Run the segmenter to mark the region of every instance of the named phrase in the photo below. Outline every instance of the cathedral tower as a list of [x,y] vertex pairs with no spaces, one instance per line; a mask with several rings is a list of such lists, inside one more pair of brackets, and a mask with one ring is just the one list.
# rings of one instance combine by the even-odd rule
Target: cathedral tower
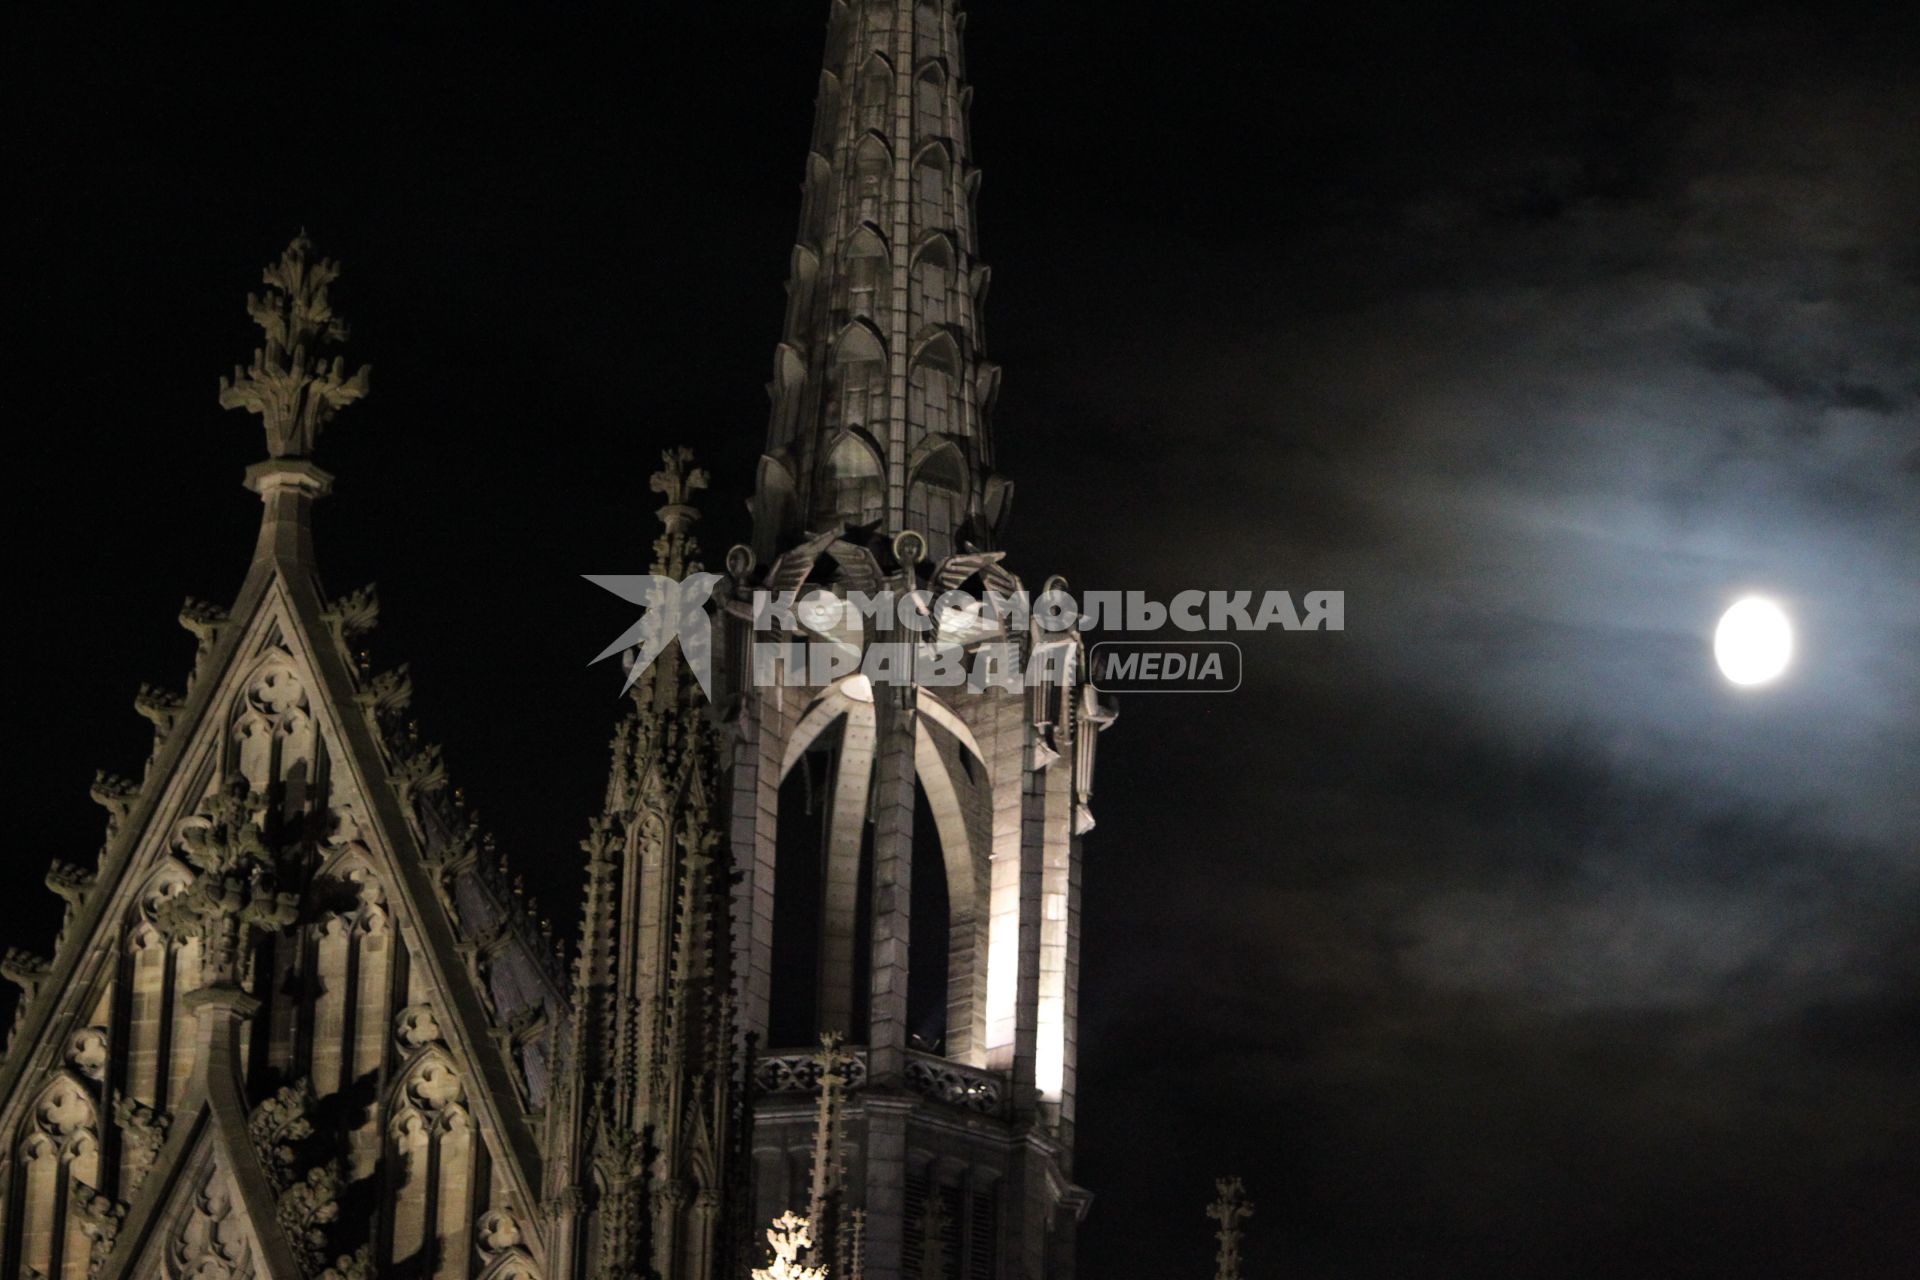
[[771,381],[772,422],[756,485],[756,550],[763,558],[805,529],[824,529],[837,520],[919,532],[935,561],[962,547],[989,548],[1011,505],[1011,486],[994,472],[987,426],[999,381],[998,368],[983,357],[980,313],[990,274],[979,260],[974,214],[981,173],[971,163],[962,42],[964,17],[951,0],[846,0],[832,4],[804,183],[799,233],[792,255],[783,339],[776,348]]
[[761,660],[782,637],[749,603],[753,595],[1016,594],[1025,587],[996,550],[1012,489],[993,469],[988,420],[1000,375],[984,355],[980,312],[989,273],[979,259],[960,14],[953,0],[833,0],[782,337],[774,356],[771,426],[756,485],[754,544],[731,553],[724,709],[735,729],[730,792],[740,1024],[768,1047],[755,1068],[753,1170],[758,1220],[809,1204],[820,1035],[845,1036],[841,1205],[864,1216],[863,1269],[869,1280],[1059,1280],[1072,1275],[1075,1226],[1089,1199],[1072,1181],[1081,837],[1089,829],[1094,739],[1113,716],[1087,684],[1078,631],[1047,631],[1026,618],[942,617],[933,636],[886,617],[805,637],[870,655],[876,645],[948,643],[979,665],[995,647],[1016,653],[1025,679],[1008,683],[875,680],[863,671],[824,677]]

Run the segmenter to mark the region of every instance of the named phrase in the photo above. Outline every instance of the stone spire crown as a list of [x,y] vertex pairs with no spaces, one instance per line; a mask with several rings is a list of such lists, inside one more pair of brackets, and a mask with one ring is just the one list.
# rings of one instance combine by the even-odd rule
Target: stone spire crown
[[769,389],[774,408],[755,499],[756,552],[764,559],[810,534],[845,525],[876,525],[889,536],[911,529],[922,534],[935,561],[964,548],[989,549],[997,540],[1010,503],[1010,485],[993,473],[989,420],[1000,371],[983,356],[982,308],[989,272],[979,261],[974,212],[980,172],[971,163],[961,39],[965,19],[952,0],[833,0],[798,234],[792,256],[786,320]]

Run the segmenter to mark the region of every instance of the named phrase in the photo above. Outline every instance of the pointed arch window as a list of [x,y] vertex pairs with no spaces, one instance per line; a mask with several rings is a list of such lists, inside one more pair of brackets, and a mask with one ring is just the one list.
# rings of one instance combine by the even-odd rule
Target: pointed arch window
[[938,229],[950,225],[949,196],[952,159],[944,143],[936,141],[925,145],[915,156],[913,170],[916,224],[923,229]]
[[879,321],[881,308],[880,302],[889,274],[889,252],[885,238],[873,224],[861,224],[848,239],[844,253],[847,288],[846,308],[849,314]]
[[883,54],[875,52],[864,63],[859,74],[858,95],[859,127],[885,135],[890,125],[888,114],[892,102],[894,79],[892,65]]
[[914,253],[910,275],[912,314],[931,325],[943,325],[960,321],[953,304],[954,272],[957,250],[950,233],[936,230],[925,237]]
[[5,1247],[8,1274],[39,1274],[53,1280],[87,1280],[90,1274],[90,1238],[73,1198],[102,1185],[98,1119],[92,1094],[80,1080],[62,1071],[53,1077],[30,1106],[13,1143]]
[[908,502],[909,520],[918,522],[920,527],[950,531],[958,527],[965,518],[968,494],[968,471],[960,450],[952,441],[942,440],[926,450],[912,468]]
[[853,187],[855,210],[859,220],[879,224],[883,219],[886,202],[887,186],[892,170],[892,154],[882,137],[877,132],[867,132],[855,145],[853,161]]
[[937,59],[924,64],[915,76],[914,91],[917,138],[930,138],[944,136],[949,133],[946,106],[947,76],[943,64]]
[[879,454],[870,444],[852,432],[841,436],[829,452],[825,465],[825,486],[831,511],[852,522],[864,522],[880,518],[885,507],[885,485]]
[[958,345],[947,330],[940,329],[924,339],[914,353],[909,380],[909,419],[924,429],[928,436],[941,436],[960,433],[962,421],[958,396],[962,358]]
[[887,372],[886,349],[876,330],[866,320],[857,320],[845,327],[835,340],[829,372],[827,415],[829,422],[836,422],[848,428],[865,427],[870,431],[887,417]]
[[388,1258],[395,1271],[450,1280],[470,1273],[472,1234],[470,1218],[473,1189],[480,1174],[479,1149],[463,1082],[450,1059],[436,1048],[423,1051],[406,1070],[389,1097],[388,1150]]

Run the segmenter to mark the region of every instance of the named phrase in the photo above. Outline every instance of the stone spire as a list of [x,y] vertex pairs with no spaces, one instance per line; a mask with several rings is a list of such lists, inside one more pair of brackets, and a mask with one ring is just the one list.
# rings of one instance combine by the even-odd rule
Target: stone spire
[[984,551],[995,543],[1010,502],[1010,485],[993,473],[989,418],[1000,374],[984,357],[980,312],[989,272],[979,261],[974,208],[980,172],[972,166],[961,38],[964,21],[953,0],[833,0],[797,241],[791,259],[786,320],[770,383],[772,422],[755,492],[756,551],[763,560],[810,533],[846,524],[878,524],[883,532],[919,531],[934,561],[968,545]]
[[[582,1236],[600,1240],[595,1275],[626,1276],[619,1268],[645,1260],[655,1273],[681,1280],[714,1280],[735,1273],[746,1163],[743,1058],[735,1036],[731,954],[730,854],[721,833],[717,735],[682,639],[649,654],[643,643],[630,677],[632,711],[615,735],[605,805],[583,846],[588,856],[586,902],[574,983],[569,1095],[555,1103],[551,1139],[558,1184],[548,1190],[561,1216],[563,1267]],[[675,579],[699,572],[691,497],[707,483],[686,449],[668,451],[650,486],[666,500],[657,514],[664,528],[654,545],[654,574]],[[596,1170],[606,1184],[596,1209],[577,1202]],[[600,1213],[595,1231],[579,1215]]]

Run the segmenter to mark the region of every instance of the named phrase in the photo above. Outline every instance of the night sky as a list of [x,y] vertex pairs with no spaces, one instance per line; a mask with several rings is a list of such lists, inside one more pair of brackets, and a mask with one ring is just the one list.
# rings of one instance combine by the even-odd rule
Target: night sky
[[[1088,1278],[1207,1274],[1213,1175],[1242,1173],[1256,1202],[1247,1273],[1258,1277],[1896,1277],[1920,1258],[1920,97],[1920,38],[1885,6],[1378,4],[1304,7],[977,0],[969,33],[991,355],[1007,368],[997,425],[1001,467],[1018,481],[1009,563],[1032,584],[1060,571],[1078,587],[1346,590],[1346,632],[1246,636],[1247,682],[1233,695],[1133,695],[1103,745],[1086,870],[1079,1179],[1097,1195],[1081,1239]],[[743,535],[819,59],[825,0],[396,20],[275,6],[195,23],[54,6],[10,20],[6,152],[16,230],[5,240],[14,701],[8,941],[46,949],[59,903],[36,887],[49,858],[90,861],[102,820],[85,793],[95,767],[137,774],[150,734],[130,705],[140,680],[180,686],[193,646],[171,621],[184,595],[230,600],[244,573],[259,505],[237,482],[264,447],[255,419],[216,408],[214,381],[256,345],[242,298],[300,225],[346,268],[335,294],[375,390],[320,442],[338,490],[319,510],[319,554],[332,592],[379,580],[378,664],[412,663],[422,730],[566,930],[574,926],[585,821],[599,808],[618,673],[586,662],[632,618],[579,574],[644,571],[654,528],[646,479],[664,445],[692,443],[716,477],[705,524],[710,560]],[[1747,590],[1782,600],[1800,630],[1797,664],[1776,686],[1736,691],[1712,667],[1713,620]]]

